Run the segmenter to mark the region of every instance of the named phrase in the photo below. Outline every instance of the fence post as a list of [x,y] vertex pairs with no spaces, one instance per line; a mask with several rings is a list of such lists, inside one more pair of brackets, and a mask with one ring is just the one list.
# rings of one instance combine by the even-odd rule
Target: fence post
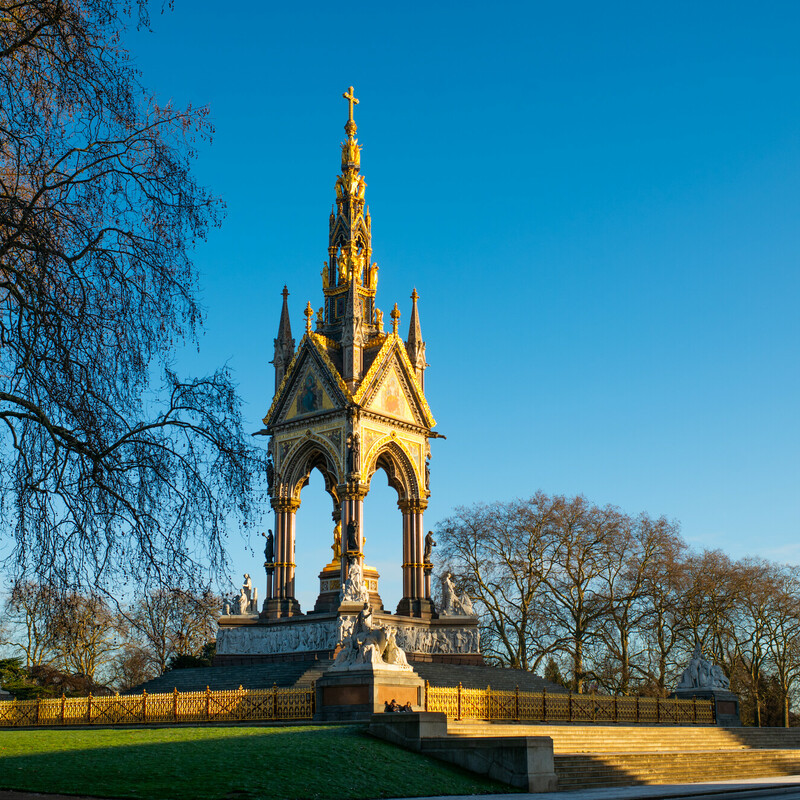
[[87,698],[87,722],[91,723],[91,713],[92,695],[90,691]]
[[639,723],[640,719],[640,698],[638,694],[636,697],[635,714],[636,722]]
[[461,721],[462,709],[462,684],[460,681],[458,685],[457,700],[457,720]]
[[425,684],[424,710],[426,712],[430,711],[429,710],[429,689],[430,685],[428,680],[426,679]]
[[616,724],[618,721],[618,697],[615,693],[613,696],[613,719]]
[[210,702],[211,696],[210,688],[207,684],[206,693],[206,720],[209,721],[210,719]]
[[173,714],[174,722],[178,722],[178,692],[177,687],[174,687],[173,694]]
[[36,702],[36,725],[38,726],[40,723],[40,711],[41,699],[37,697]]
[[543,706],[543,721],[546,722],[547,720],[547,704],[546,697],[547,695],[546,688],[543,688],[542,694]]
[[573,714],[572,697],[572,693],[570,690],[568,693],[568,721],[571,722],[573,721]]
[[142,698],[142,722],[146,722],[147,718],[147,691],[143,689]]
[[515,721],[519,722],[520,718],[519,701],[519,686],[517,685],[515,689]]
[[596,723],[596,712],[597,708],[596,699],[596,694],[593,688],[592,695],[592,721]]
[[656,698],[657,721],[657,723],[661,723],[661,709],[660,702],[661,698],[658,696]]
[[65,724],[65,702],[66,700],[64,691],[62,693],[61,702],[60,717],[61,725]]
[[697,700],[696,695],[693,695],[693,721],[695,725],[697,722]]
[[492,720],[491,704],[491,700],[490,685],[487,685],[486,696],[487,701],[486,706],[487,720]]
[[272,689],[273,700],[272,705],[272,719],[278,719],[278,712],[277,689],[277,683],[274,681]]

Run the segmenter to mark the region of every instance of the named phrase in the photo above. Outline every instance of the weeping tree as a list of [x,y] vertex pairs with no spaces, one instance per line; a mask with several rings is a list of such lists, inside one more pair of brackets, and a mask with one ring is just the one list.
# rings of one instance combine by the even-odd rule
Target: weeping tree
[[222,530],[231,515],[248,520],[265,463],[243,434],[239,401],[227,369],[202,378],[182,378],[169,367],[176,346],[193,340],[202,321],[196,298],[197,276],[191,258],[192,248],[221,217],[221,204],[196,182],[189,169],[198,144],[211,135],[206,110],[159,104],[147,93],[120,42],[126,24],[148,25],[146,2],[118,3],[113,0],[52,0],[40,2],[0,1],[0,421],[0,500],[5,523],[0,548],[21,579],[30,577],[68,592],[83,586],[106,587],[125,579],[140,586],[198,583],[201,565],[217,570],[223,565]]

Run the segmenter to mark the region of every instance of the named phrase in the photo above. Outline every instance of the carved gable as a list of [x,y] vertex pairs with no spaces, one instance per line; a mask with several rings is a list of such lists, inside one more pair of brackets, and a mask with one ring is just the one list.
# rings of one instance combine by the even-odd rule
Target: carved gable
[[264,421],[265,425],[294,421],[343,407],[350,398],[344,396],[340,387],[341,379],[326,353],[322,352],[310,338],[306,337],[302,342],[276,394],[271,407]]

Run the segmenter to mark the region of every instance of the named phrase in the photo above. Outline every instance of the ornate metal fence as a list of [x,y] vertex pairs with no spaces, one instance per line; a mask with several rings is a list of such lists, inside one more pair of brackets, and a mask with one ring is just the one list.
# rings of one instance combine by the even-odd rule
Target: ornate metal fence
[[425,710],[443,712],[453,719],[465,719],[552,722],[714,724],[715,712],[713,701],[704,699],[667,699],[648,697],[611,696],[591,694],[532,692],[465,688],[460,684],[456,687],[434,687],[426,682],[426,699]]
[[16,700],[0,702],[0,727],[76,725],[108,725],[142,723],[226,722],[310,719],[314,713],[314,687],[280,688],[274,685],[272,689],[217,691],[196,692],[149,694],[102,697],[60,698],[20,701]]

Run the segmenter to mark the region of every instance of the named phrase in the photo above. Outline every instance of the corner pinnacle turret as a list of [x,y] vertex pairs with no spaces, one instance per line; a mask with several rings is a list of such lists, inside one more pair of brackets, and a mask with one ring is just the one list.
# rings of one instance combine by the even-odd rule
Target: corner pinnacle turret
[[287,301],[289,294],[286,284],[282,291],[283,301],[277,338],[274,341],[274,359],[270,362],[275,368],[275,390],[277,390],[289,365],[293,359],[295,348],[295,341],[292,337],[290,319]]

